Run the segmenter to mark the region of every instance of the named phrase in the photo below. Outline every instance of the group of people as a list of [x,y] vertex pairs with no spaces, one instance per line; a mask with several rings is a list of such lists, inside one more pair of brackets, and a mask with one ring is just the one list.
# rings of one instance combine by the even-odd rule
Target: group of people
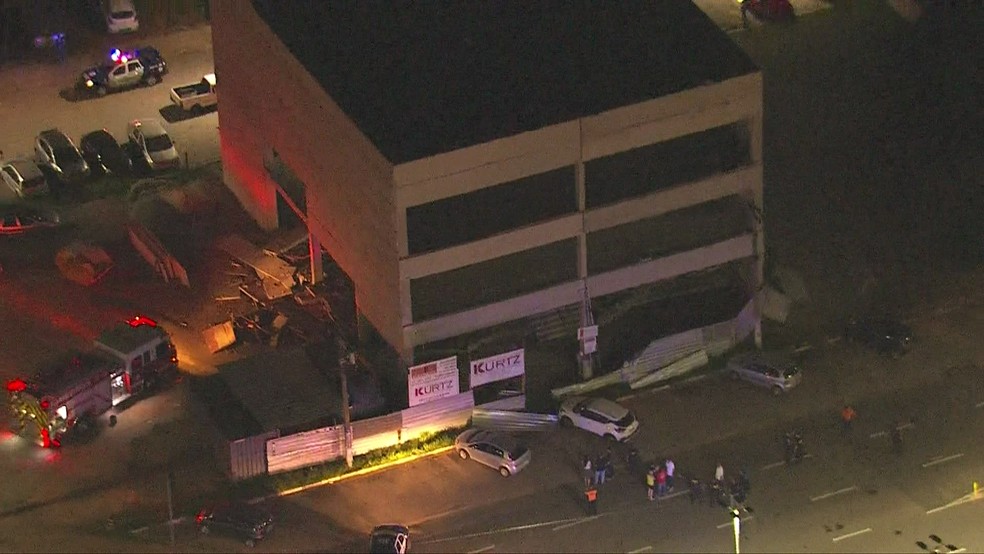
[[614,466],[611,448],[607,448],[604,452],[600,454],[593,459],[586,455],[582,458],[583,476],[585,487],[589,488],[595,486],[605,483],[607,479],[614,477]]
[[[726,481],[723,464],[718,463],[715,468],[713,478],[703,482],[696,478],[689,478],[689,492],[692,503],[702,502],[705,497],[710,505],[721,505],[727,507],[743,507],[750,485],[747,474],[741,469],[730,481]],[[633,461],[638,461],[637,452],[633,448],[625,458],[631,474],[638,476],[643,470],[648,500],[655,501],[675,490],[676,465],[672,459],[666,457],[662,462],[634,468]],[[593,458],[587,455],[582,457],[583,478],[588,514],[593,515],[597,513],[598,486],[603,484],[614,476],[614,462],[611,447]]]
[[650,502],[657,498],[661,498],[674,489],[675,464],[671,459],[667,458],[659,465],[654,464],[649,467],[645,475],[647,491],[647,497]]
[[750,482],[745,470],[739,470],[736,475],[729,480],[726,480],[723,465],[719,462],[716,466],[713,479],[706,483],[695,477],[689,478],[689,492],[691,502],[695,504],[701,503],[705,498],[709,505],[714,506],[719,505],[730,508],[743,507],[750,489]]

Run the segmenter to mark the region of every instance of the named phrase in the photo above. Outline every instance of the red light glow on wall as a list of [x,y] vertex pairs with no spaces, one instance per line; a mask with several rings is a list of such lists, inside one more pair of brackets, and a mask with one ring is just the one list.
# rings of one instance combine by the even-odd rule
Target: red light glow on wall
[[131,327],[138,327],[142,325],[146,325],[150,327],[157,327],[157,322],[154,320],[145,316],[139,315],[127,320],[127,322]]
[[[241,192],[246,193],[259,211],[267,218],[267,214],[276,213],[276,194],[270,178],[263,166],[262,157],[258,154],[252,162],[237,148],[230,144],[236,140],[223,135],[221,142],[221,146],[224,169],[234,175],[236,180],[242,188]],[[232,131],[222,130],[227,134]]]

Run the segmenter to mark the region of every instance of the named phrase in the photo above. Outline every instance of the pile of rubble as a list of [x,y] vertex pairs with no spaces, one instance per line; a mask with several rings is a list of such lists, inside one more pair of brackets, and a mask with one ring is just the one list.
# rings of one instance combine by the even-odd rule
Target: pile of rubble
[[216,246],[230,256],[228,292],[214,298],[218,302],[234,302],[247,298],[250,309],[244,313],[231,313],[227,320],[210,327],[203,332],[205,342],[212,353],[245,342],[264,344],[272,348],[330,340],[340,336],[347,340],[354,336],[355,318],[353,288],[344,275],[323,252],[323,265],[330,267],[321,281],[314,283],[311,277],[310,258],[306,236],[296,236],[281,246],[258,247],[239,235],[231,234],[216,240]]

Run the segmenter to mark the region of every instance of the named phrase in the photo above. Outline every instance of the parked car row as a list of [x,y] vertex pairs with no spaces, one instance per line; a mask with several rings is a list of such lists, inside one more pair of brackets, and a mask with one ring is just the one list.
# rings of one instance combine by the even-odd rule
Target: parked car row
[[78,145],[60,129],[47,129],[37,135],[34,146],[35,159],[14,159],[0,165],[3,183],[17,196],[23,198],[47,194],[53,185],[77,185],[89,177],[109,174],[128,175],[135,169],[158,171],[180,167],[180,158],[173,141],[160,121],[152,119],[130,121],[127,130],[127,141],[121,144],[107,129],[100,129],[83,135]]

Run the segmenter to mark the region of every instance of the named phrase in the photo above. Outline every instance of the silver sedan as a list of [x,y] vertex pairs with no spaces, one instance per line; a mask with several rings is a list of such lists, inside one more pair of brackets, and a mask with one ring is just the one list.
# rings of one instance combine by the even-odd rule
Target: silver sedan
[[470,458],[480,463],[497,470],[504,477],[508,477],[520,471],[530,463],[531,455],[527,447],[517,442],[510,436],[487,430],[475,429],[468,429],[456,438],[454,447],[459,457],[466,460]]

